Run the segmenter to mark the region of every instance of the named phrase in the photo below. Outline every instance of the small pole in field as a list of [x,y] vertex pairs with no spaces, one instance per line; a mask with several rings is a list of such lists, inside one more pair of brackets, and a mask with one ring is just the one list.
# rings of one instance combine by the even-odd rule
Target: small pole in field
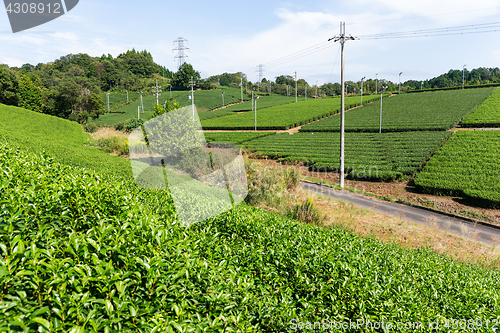
[[379,133],[383,133],[381,132],[382,126],[382,104],[383,90],[387,88],[387,86],[385,87],[381,87],[380,94],[381,94],[380,99],[380,114],[379,129]]
[[363,80],[367,77],[363,77],[361,80],[361,107],[363,104],[362,105],[363,98],[362,100],[363,94]]
[[464,89],[465,75],[465,70],[466,66],[464,63],[463,68],[463,77],[462,90]]
[[297,72],[295,72],[295,91],[296,103],[297,101]]
[[140,106],[138,106],[138,119],[140,119]]
[[110,93],[108,93],[106,94],[107,100],[107,112],[110,113],[110,104],[109,99]]
[[402,93],[401,92],[401,76],[403,73],[404,72],[400,72],[399,75],[399,93],[398,94]]

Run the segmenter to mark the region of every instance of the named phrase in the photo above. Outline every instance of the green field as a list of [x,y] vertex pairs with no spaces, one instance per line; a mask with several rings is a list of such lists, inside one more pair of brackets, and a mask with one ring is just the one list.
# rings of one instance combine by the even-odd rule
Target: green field
[[[370,238],[362,238],[339,229],[319,227],[287,219],[278,215],[242,204],[219,216],[184,228],[177,223],[174,206],[166,190],[141,190],[130,180],[109,173],[110,164],[102,165],[102,170],[65,165],[59,152],[59,141],[66,137],[69,147],[78,146],[86,136],[72,123],[37,114],[33,116],[19,109],[18,132],[29,133],[33,120],[37,120],[43,130],[33,126],[33,137],[39,133],[48,151],[42,156],[38,143],[25,138],[9,139],[16,131],[1,132],[0,145],[0,330],[34,332],[154,332],[191,331],[296,332],[298,322],[313,322],[325,319],[343,322],[355,318],[389,322],[421,322],[425,332],[430,322],[440,321],[440,332],[447,332],[445,319],[464,318],[485,322],[500,316],[500,273],[449,259],[424,249],[418,250],[405,249]],[[93,152],[79,159],[105,159],[88,146],[80,149]],[[48,134],[57,132],[64,122],[68,127],[55,136],[55,146]],[[7,109],[11,115],[17,108]],[[192,199],[203,202],[203,197]]]
[[[455,126],[489,96],[495,88],[480,88],[463,90],[430,92],[398,95],[383,99],[382,132],[401,131],[442,130],[447,130]],[[365,107],[345,112],[345,125],[346,131],[379,132],[380,114],[380,103],[373,103]],[[332,131],[340,131],[340,116],[337,115],[302,127],[300,131],[309,132]]]
[[233,143],[240,144],[246,141],[252,140],[257,138],[276,134],[273,132],[205,132],[204,134],[207,142],[228,142]]
[[[114,111],[122,107],[127,105],[127,93],[125,92],[111,92],[109,97],[110,107],[110,111]],[[140,98],[140,93],[130,91],[128,94],[129,99],[129,103],[133,102]],[[100,93],[99,95],[102,99],[105,104],[106,108],[106,112],[107,110],[107,99],[106,94],[108,93]]]
[[132,173],[130,163],[128,160],[118,157],[112,156],[96,148],[88,146],[91,137],[88,133],[84,133],[80,124],[59,118],[38,113],[15,107],[0,104],[0,121],[3,125],[0,128],[0,136],[26,149],[32,150],[38,153],[44,152],[51,156],[54,156],[61,163],[87,168],[104,171],[124,177],[131,177]]
[[[367,178],[372,179],[391,180],[402,176],[415,174],[432,153],[450,134],[449,132],[421,132],[381,133],[345,133],[345,167],[349,177],[359,179]],[[340,156],[340,135],[336,133],[309,133],[305,132],[292,135],[285,133],[256,139],[243,143],[246,147],[250,148],[259,154],[281,159],[293,161],[301,161],[313,166],[315,170],[320,170],[338,171]]]
[[415,183],[423,192],[439,194],[465,196],[480,204],[500,208],[500,131],[457,131],[429,161],[422,171],[415,179]]
[[[199,114],[200,120],[210,119],[233,114],[237,112],[246,112],[252,110],[252,104],[251,100],[243,103],[240,103],[226,107],[226,108],[208,112],[200,112]],[[273,106],[287,104],[295,102],[295,98],[291,97],[276,95],[270,96],[261,96],[258,100],[258,110]]]
[[[321,118],[332,115],[340,111],[340,98],[329,98],[303,101],[260,109],[257,101],[257,130],[284,130],[302,125]],[[254,113],[250,112],[238,114],[202,121],[202,128],[209,130],[225,129],[240,130],[249,130],[254,129],[255,117]],[[354,107],[360,104],[360,97],[347,97],[345,102],[346,108]],[[365,102],[378,99],[377,95],[365,97]]]
[[475,127],[500,127],[500,88],[496,88],[489,98],[484,102],[473,112],[468,116],[461,122],[461,126],[470,128]]
[[[194,93],[194,101],[201,118],[205,111],[214,109],[222,106],[222,91],[224,91],[225,104],[240,102],[241,98],[240,89],[230,88],[224,88],[215,90],[196,90]],[[115,110],[110,113],[106,113],[93,122],[100,125],[112,125],[116,123],[129,120],[129,119],[138,117],[138,107],[140,104],[140,98]],[[148,119],[151,112],[156,101],[156,96],[149,94],[143,94],[143,100],[144,112],[140,114],[141,119]],[[181,108],[191,103],[188,98],[192,95],[190,91],[172,91],[172,98],[178,102]],[[163,104],[166,100],[170,99],[170,90],[165,90],[159,97],[159,103]],[[244,93],[244,99],[248,97]]]

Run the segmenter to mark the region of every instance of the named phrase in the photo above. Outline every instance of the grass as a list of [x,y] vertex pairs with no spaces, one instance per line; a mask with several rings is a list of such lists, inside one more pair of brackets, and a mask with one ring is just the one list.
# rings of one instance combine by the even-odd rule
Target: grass
[[[462,90],[429,92],[414,94],[404,94],[382,99],[382,132],[402,131],[447,130],[455,126],[470,113],[490,95],[495,88],[482,88]],[[364,107],[349,111],[345,115],[346,131],[361,132],[378,132],[380,125],[380,103],[373,103]],[[326,131],[340,131],[340,116],[337,115],[302,127],[301,131],[313,132]]]

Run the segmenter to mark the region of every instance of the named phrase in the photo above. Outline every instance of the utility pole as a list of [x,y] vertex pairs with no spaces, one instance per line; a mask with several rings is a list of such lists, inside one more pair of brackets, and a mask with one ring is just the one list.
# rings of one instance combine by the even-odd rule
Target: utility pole
[[252,99],[251,97],[252,105],[252,113],[254,110],[254,87],[252,90]]
[[140,106],[138,106],[138,119],[140,119]]
[[382,126],[382,104],[383,90],[387,88],[387,86],[385,87],[381,87],[380,94],[381,94],[380,99],[380,114],[379,129],[379,133],[383,133],[381,132]]
[[295,72],[295,91],[296,103],[297,101],[297,72]]
[[192,105],[193,121],[195,117],[194,114],[194,81],[192,75],[191,78],[190,82],[191,86],[191,99]]
[[222,92],[222,102],[223,108],[225,106],[224,99],[224,93],[226,92]]
[[361,80],[361,107],[363,104],[362,105],[363,90],[363,80],[367,77],[363,77]]
[[318,79],[316,82],[315,91],[315,95],[318,96]]
[[341,116],[340,157],[340,186],[343,190],[344,186],[344,179],[345,157],[344,152],[345,144],[344,142],[345,136],[345,81],[344,68],[345,64],[344,49],[344,45],[347,40],[354,40],[353,36],[346,37],[345,32],[345,22],[340,22],[340,35],[329,39],[329,41],[334,40],[334,42],[340,41],[341,45]]
[[140,95],[141,93],[140,98],[140,106],[143,113],[144,111],[143,100],[142,96],[143,92],[141,90]]
[[241,102],[243,102],[243,87],[242,80],[242,76],[240,76],[240,81],[241,97]]
[[181,37],[180,37],[174,41],[174,44],[177,44],[177,47],[172,50],[174,51],[178,51],[178,53],[176,57],[175,55],[175,59],[178,59],[178,69],[180,68],[185,61],[185,58],[189,57],[184,53],[185,50],[189,50],[189,48],[185,47],[184,44],[187,40]]
[[157,86],[153,87],[153,90],[156,96],[156,104],[159,105],[159,96],[162,94],[158,94],[163,91],[159,90],[161,87],[162,86],[158,86],[158,81],[156,78],[156,85]]
[[107,100],[107,112],[110,113],[110,104],[109,99],[110,93],[108,93],[106,94]]
[[464,63],[463,68],[463,77],[462,90],[464,89],[465,75],[465,70],[466,66]]
[[259,98],[259,97],[258,95],[255,99],[255,133],[257,130],[257,101]]
[[379,92],[378,91],[378,72],[376,75],[376,86],[375,93]]
[[399,75],[399,95],[401,92],[401,76],[403,73],[404,72],[400,72]]

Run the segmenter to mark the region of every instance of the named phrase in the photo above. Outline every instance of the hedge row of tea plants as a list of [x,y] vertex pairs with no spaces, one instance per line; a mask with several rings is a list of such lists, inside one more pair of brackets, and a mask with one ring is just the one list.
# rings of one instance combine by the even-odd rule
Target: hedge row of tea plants
[[8,138],[24,148],[38,152],[45,151],[62,163],[101,171],[124,177],[132,177],[131,165],[128,160],[110,155],[100,149],[88,146],[91,144],[91,137],[88,133],[84,133],[80,124],[63,119],[34,112],[24,109],[0,104],[0,137]]
[[172,202],[165,191],[142,190],[120,178],[61,164],[48,155],[25,152],[2,139],[0,146],[0,331],[49,332],[160,332],[193,331],[262,332],[293,331],[295,322],[346,321],[360,319],[381,322],[422,322],[425,331],[430,322],[440,321],[442,333],[447,319],[463,318],[484,323],[500,318],[500,273],[457,262],[426,250],[411,250],[355,236],[343,230],[327,229],[301,223],[258,209],[242,205],[215,218],[184,228],[177,224]]
[[[480,88],[463,90],[427,92],[423,93],[398,95],[388,98],[383,98],[382,105],[382,132],[438,130],[447,130],[455,126],[485,100],[487,99],[496,88]],[[345,131],[362,132],[378,132],[380,127],[380,103],[373,103],[364,107],[346,112],[345,117]],[[305,132],[332,131],[340,131],[340,116],[336,115],[302,127],[301,131]]]
[[207,143],[214,142],[227,142],[239,144],[243,143],[243,142],[252,140],[261,137],[263,137],[277,134],[274,132],[203,132]]
[[[414,175],[431,155],[433,151],[437,149],[450,134],[449,132],[424,131],[420,132],[379,133],[345,133],[345,168],[351,178],[389,180],[397,178],[403,175]],[[260,138],[243,143],[247,147],[259,154],[282,160],[306,162],[316,170],[331,171],[339,170],[340,148],[340,135],[336,133],[313,133],[302,132],[292,135],[286,133]]]
[[[252,111],[252,102],[253,101],[249,100],[242,103],[239,100],[239,103],[229,106],[225,108],[207,112],[199,112],[199,116],[200,120],[205,120],[234,114],[238,112],[243,112]],[[295,102],[295,98],[289,97],[287,96],[274,95],[270,96],[261,96],[258,100],[258,108],[261,109],[267,108],[273,106],[287,104]],[[244,97],[248,96],[245,93]]]
[[422,191],[435,194],[464,196],[474,201],[478,204],[500,208],[500,131],[457,131],[429,161],[422,171],[415,179],[415,183]]
[[489,98],[479,106],[468,116],[461,122],[461,127],[500,127],[500,88],[496,88]]
[[[260,109],[259,99],[257,102],[257,130],[284,130],[306,124],[311,122],[340,112],[341,104],[340,98],[328,98],[324,99],[310,99],[306,101],[302,101]],[[255,128],[255,113],[251,112],[244,113],[210,119],[202,121],[202,127],[207,130],[251,130]],[[345,104],[345,108],[351,108],[359,105],[360,101],[360,97],[346,97]],[[377,95],[365,96],[364,103],[379,99]]]

